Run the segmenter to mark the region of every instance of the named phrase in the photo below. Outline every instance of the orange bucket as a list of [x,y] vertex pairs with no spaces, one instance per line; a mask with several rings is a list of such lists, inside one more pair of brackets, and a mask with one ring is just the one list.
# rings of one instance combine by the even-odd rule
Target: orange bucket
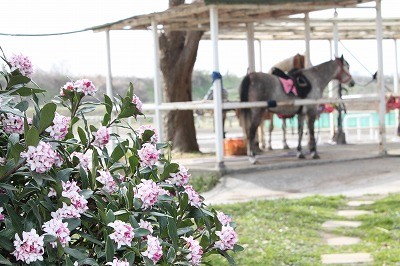
[[246,155],[247,153],[246,141],[242,138],[227,138],[229,139],[224,139],[224,154],[228,156],[231,155]]

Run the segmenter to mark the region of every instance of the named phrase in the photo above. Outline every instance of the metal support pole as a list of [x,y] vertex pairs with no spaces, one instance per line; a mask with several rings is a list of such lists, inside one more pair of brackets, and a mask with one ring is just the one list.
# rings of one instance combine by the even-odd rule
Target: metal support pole
[[[216,138],[216,159],[219,166],[223,165],[224,156],[223,141],[223,129],[222,125],[223,121],[222,116],[222,88],[221,79],[214,80],[213,87],[214,113],[214,118]],[[210,8],[210,19],[211,39],[213,50],[213,72],[219,72],[218,44],[218,10],[216,6],[212,5]]]
[[259,46],[259,70],[261,73],[263,68],[262,65],[262,42],[259,38],[258,40]]
[[385,94],[383,64],[383,53],[382,44],[383,34],[382,25],[381,4],[381,0],[376,0],[376,36],[377,42],[378,64],[378,70],[377,77],[378,91],[380,100],[379,107],[379,130],[380,134],[379,145],[379,152],[382,156],[387,154],[386,135],[385,121],[386,103]]
[[[330,130],[330,136],[333,136],[335,132],[335,123],[334,114],[332,111],[330,114],[329,112]],[[334,86],[335,81],[331,81],[329,84],[329,89],[328,94],[329,92],[329,98],[333,98],[334,96],[333,92]],[[334,53],[333,52],[333,41],[330,41],[329,39],[330,49],[330,53],[332,59]]]
[[304,21],[305,25],[305,47],[306,45],[305,57],[306,61],[305,64],[306,67],[310,67],[311,66],[310,53],[310,41],[311,37],[310,32],[310,24],[309,13],[305,13]]
[[[154,84],[154,93],[155,103],[156,107],[162,104],[162,90],[160,72],[160,64],[159,45],[159,41],[156,21],[153,18],[151,22],[152,28],[154,48]],[[163,141],[162,113],[161,112],[157,107],[155,110],[155,121],[152,121],[155,125],[159,138],[160,141]]]
[[247,23],[247,39],[248,57],[248,71],[250,72],[254,72],[255,70],[255,60],[254,41],[254,24],[252,23]]
[[106,35],[106,47],[107,63],[107,67],[106,86],[106,93],[111,99],[113,96],[112,80],[111,61],[110,42],[110,35],[109,30],[107,30],[105,31]]
[[[400,96],[398,95],[399,91],[399,84],[398,65],[398,58],[397,43],[397,39],[394,39],[394,46],[395,60],[395,64],[394,83],[394,93],[396,96]],[[396,109],[395,112],[395,125],[399,125],[400,120],[399,117],[399,113],[400,115],[399,109]],[[398,134],[397,131],[398,130],[396,127],[396,134]]]

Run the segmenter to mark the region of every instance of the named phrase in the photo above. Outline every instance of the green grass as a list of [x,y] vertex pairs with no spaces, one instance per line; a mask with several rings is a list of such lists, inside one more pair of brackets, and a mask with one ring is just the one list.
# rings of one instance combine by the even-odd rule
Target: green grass
[[[321,234],[324,230],[321,226],[326,220],[347,220],[336,215],[337,210],[349,208],[346,205],[348,199],[339,196],[331,197],[315,196],[297,200],[281,199],[277,200],[255,201],[246,203],[212,206],[226,213],[232,214],[234,220],[237,224],[237,231],[239,238],[239,244],[243,246],[246,250],[233,255],[238,265],[322,265],[319,258],[323,254],[349,252],[370,252],[374,258],[374,265],[400,265],[400,195],[392,195],[369,206],[365,206],[356,208],[373,211],[374,214],[357,217],[357,220],[364,222],[360,228],[333,231],[338,235],[349,236],[356,236],[362,239],[362,243],[354,245],[341,247],[331,247],[324,243]],[[229,265],[224,259],[213,255],[208,258],[212,265]]]

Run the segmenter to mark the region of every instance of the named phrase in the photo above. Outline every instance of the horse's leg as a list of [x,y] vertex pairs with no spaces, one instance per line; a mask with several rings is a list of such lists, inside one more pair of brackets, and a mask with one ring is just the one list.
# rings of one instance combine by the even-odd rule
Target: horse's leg
[[226,136],[225,127],[226,115],[226,111],[223,111],[222,115],[223,114],[222,118],[223,118],[222,128],[223,130],[223,138],[224,140]]
[[286,127],[287,129],[286,122],[286,118],[282,118],[282,123],[283,139],[283,149],[289,149],[289,147],[287,143],[286,134]]
[[297,153],[297,157],[300,159],[304,159],[305,157],[302,151],[302,138],[303,134],[304,120],[304,115],[302,114],[298,114],[298,140]]
[[316,119],[316,115],[312,114],[308,114],[307,117],[307,123],[309,135],[309,149],[311,154],[311,158],[314,159],[318,159],[320,158],[317,152],[316,142],[315,137],[314,127],[314,123]]
[[270,124],[269,122],[268,137],[268,150],[273,150],[272,147],[272,133],[274,129],[273,116],[273,115],[271,112],[269,116]]
[[261,122],[260,126],[259,126],[257,131],[258,135],[257,133],[258,138],[259,146],[261,149],[265,149],[265,145],[264,130],[264,123]]
[[248,155],[251,157],[250,160],[252,163],[256,163],[255,158],[254,158],[256,154],[259,147],[257,142],[255,140],[257,129],[260,125],[262,119],[262,115],[264,111],[264,109],[260,108],[255,108],[251,110],[251,121],[248,133],[249,146],[248,149]]

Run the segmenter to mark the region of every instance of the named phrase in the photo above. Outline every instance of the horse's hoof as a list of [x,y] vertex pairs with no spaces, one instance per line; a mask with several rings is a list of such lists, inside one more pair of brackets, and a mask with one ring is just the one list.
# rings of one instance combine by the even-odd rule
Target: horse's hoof
[[253,163],[253,165],[257,163],[257,160],[255,156],[249,156],[249,160],[252,165]]
[[285,150],[289,150],[290,149],[288,145],[286,143],[283,148]]
[[305,159],[305,157],[303,153],[302,152],[298,152],[297,154],[297,158],[300,159]]
[[320,159],[320,157],[316,152],[312,152],[311,154],[311,158],[314,159]]

